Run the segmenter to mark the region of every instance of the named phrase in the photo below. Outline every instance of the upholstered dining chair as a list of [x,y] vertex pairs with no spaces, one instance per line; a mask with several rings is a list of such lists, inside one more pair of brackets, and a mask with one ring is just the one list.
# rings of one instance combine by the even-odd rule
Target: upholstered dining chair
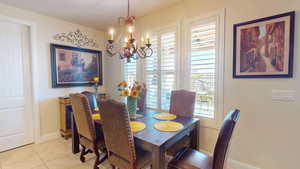
[[174,158],[171,161],[168,166],[168,169],[224,169],[226,158],[227,152],[233,132],[238,119],[240,114],[240,111],[236,109],[229,112],[225,118],[222,125],[214,150],[213,156],[210,156],[204,153],[194,150],[187,148],[185,148],[178,152]]
[[[180,116],[188,117],[192,118],[194,113],[195,101],[196,93],[191,91],[185,90],[173,90],[171,93],[171,100],[169,112]],[[175,144],[167,150],[167,154],[172,156],[174,155],[180,150],[184,147],[188,147],[189,146],[191,142],[191,138],[189,136],[185,136]]]
[[185,90],[173,90],[171,93],[171,99],[169,112],[180,116],[191,117],[193,117],[194,109],[195,105],[195,101],[196,93],[191,91]]
[[80,138],[79,140],[82,147],[82,149],[80,157],[81,162],[85,162],[85,157],[84,157],[87,153],[94,152],[96,156],[96,159],[94,163],[94,169],[99,169],[98,166],[100,164],[106,159],[107,159],[107,154],[102,158],[100,160],[100,155],[99,150],[101,150],[101,152],[106,152],[106,149],[104,139],[102,134],[98,132],[96,134],[95,125],[92,119],[91,112],[91,108],[89,104],[88,99],[85,95],[81,94],[77,93],[79,94],[72,94],[70,95],[72,104],[73,112],[73,116],[74,116],[77,127],[78,133]]
[[82,92],[82,94],[86,96],[88,98],[89,104],[91,108],[92,112],[94,112],[95,108],[97,108],[98,107],[97,102],[96,94],[92,92],[86,91]]
[[140,169],[150,165],[151,163],[151,153],[145,151],[135,146],[134,140],[129,121],[129,115],[126,108],[126,105],[113,100],[106,100],[100,104],[101,108],[100,110],[102,123],[102,127],[104,132],[104,136],[108,153],[108,160],[111,165],[113,169],[117,168],[126,169]]
[[139,111],[144,111],[146,108],[146,103],[147,89],[143,89],[141,93],[140,92],[140,96],[138,100],[137,101],[137,106],[139,109]]

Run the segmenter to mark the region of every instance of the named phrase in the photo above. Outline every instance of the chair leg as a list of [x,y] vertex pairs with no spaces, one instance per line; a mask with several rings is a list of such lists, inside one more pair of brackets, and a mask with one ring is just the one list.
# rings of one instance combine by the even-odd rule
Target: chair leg
[[96,146],[94,146],[94,153],[96,154],[96,158],[94,164],[94,169],[99,169],[98,165],[100,164],[99,157],[100,159],[100,153],[99,155],[98,147]]
[[84,146],[82,146],[82,150],[80,156],[80,161],[84,163],[85,161],[85,157],[83,156],[87,154],[86,151],[86,147]]
[[108,157],[108,155],[106,153],[105,156],[100,159],[102,160],[99,160],[99,165],[103,163]]

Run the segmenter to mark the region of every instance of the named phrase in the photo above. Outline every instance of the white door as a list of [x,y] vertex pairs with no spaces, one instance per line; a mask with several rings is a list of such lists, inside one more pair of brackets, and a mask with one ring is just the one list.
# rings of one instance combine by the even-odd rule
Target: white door
[[29,40],[30,42],[29,33],[29,28],[23,25],[0,20],[0,152],[28,144],[33,142],[33,114],[32,109],[31,82],[30,63]]

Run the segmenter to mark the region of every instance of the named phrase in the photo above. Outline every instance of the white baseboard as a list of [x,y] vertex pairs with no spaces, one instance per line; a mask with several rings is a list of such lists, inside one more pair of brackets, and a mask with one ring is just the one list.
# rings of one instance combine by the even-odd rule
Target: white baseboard
[[46,141],[59,138],[60,136],[60,135],[59,131],[51,133],[41,136],[40,140],[37,141],[37,143],[45,142]]
[[[248,164],[244,163],[231,159],[227,159],[227,169],[261,169],[254,166],[252,166]],[[199,150],[202,151],[202,152],[207,154],[211,155],[213,154],[209,152],[201,149]]]

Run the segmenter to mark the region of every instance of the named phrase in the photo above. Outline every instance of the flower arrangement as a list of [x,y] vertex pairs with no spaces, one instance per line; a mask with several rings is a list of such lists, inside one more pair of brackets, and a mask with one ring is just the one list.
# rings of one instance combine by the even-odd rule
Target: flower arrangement
[[145,83],[140,83],[137,81],[134,82],[132,86],[128,86],[128,83],[124,80],[122,81],[118,84],[118,89],[121,93],[121,96],[126,97],[131,97],[136,99],[139,98],[140,92],[142,92],[142,90],[146,88],[146,87]]
[[130,86],[128,86],[128,83],[124,80],[118,84],[118,89],[121,93],[121,96],[127,98],[127,108],[130,115],[130,116],[134,116],[136,115],[137,107],[137,99],[139,98],[140,94],[146,87],[145,83],[140,83],[136,81]]

